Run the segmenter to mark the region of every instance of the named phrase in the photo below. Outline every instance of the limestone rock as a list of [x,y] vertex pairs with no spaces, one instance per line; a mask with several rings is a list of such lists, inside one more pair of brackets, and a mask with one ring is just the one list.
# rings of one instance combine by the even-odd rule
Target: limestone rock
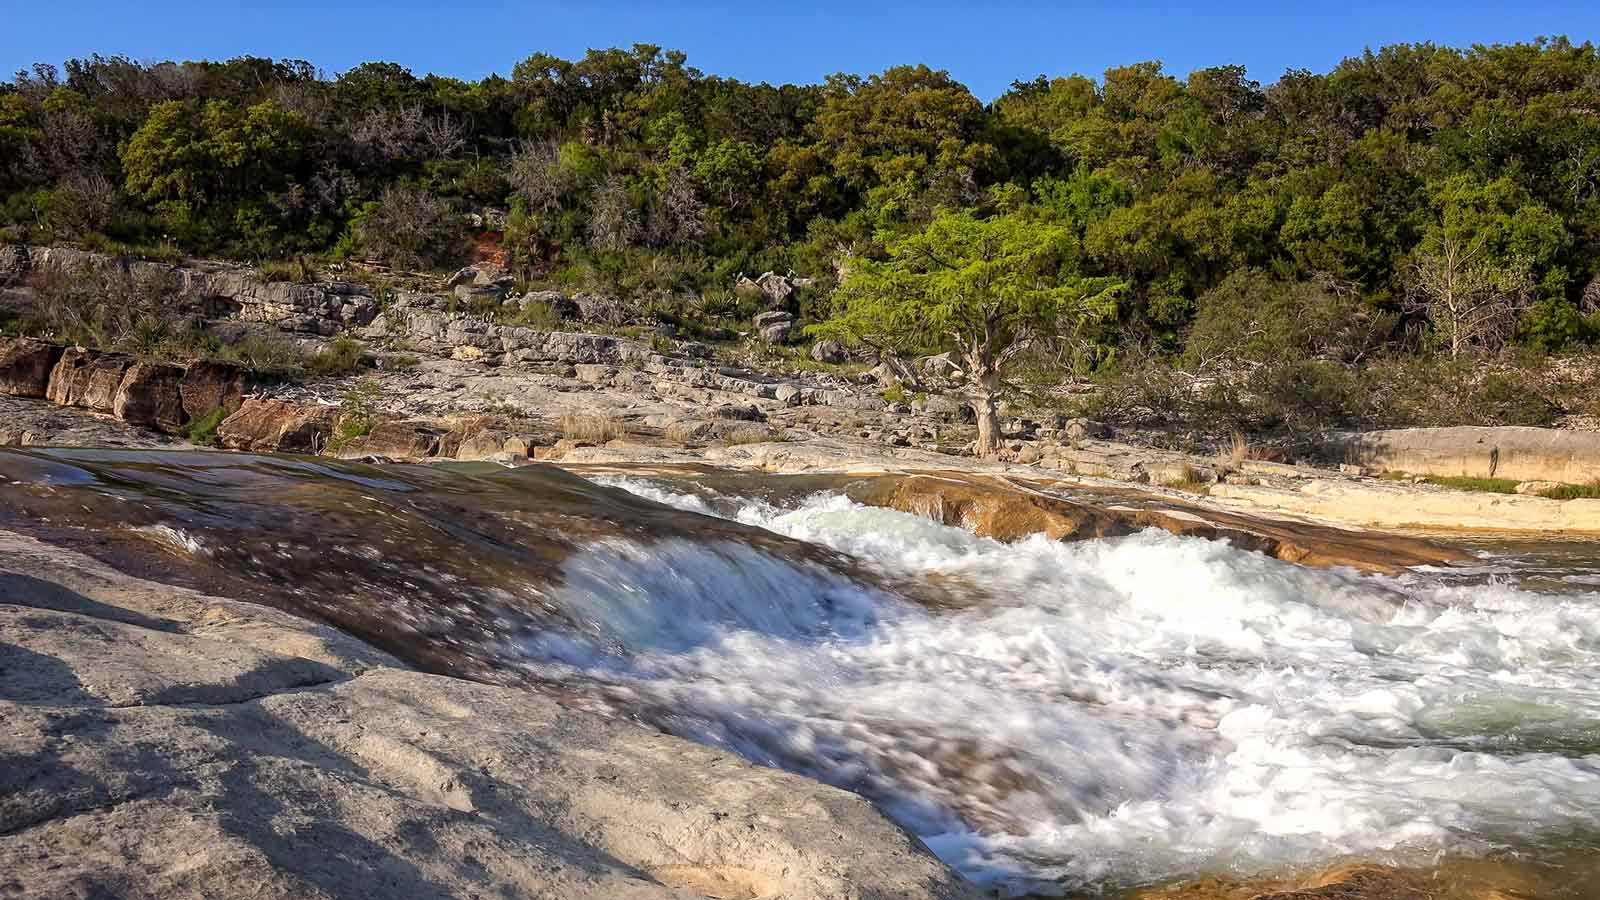
[[505,444],[512,437],[508,432],[496,429],[478,429],[464,433],[453,455],[456,460],[471,461],[493,459],[506,453]]
[[770,344],[782,344],[788,341],[792,333],[794,325],[792,314],[778,309],[757,314],[754,318],[753,323],[762,340]]
[[341,446],[338,455],[342,458],[358,458],[375,455],[393,459],[424,459],[440,455],[444,431],[427,422],[411,420],[378,422],[367,435],[352,439]]
[[115,395],[113,412],[118,418],[131,424],[153,427],[171,433],[177,432],[186,420],[180,388],[185,373],[182,367],[163,363],[139,362],[127,369]]
[[61,348],[43,341],[26,338],[8,339],[0,337],[0,393],[12,396],[35,398],[44,398],[47,394],[51,372],[62,352]]
[[199,420],[222,408],[227,415],[237,411],[242,403],[247,377],[244,369],[234,364],[208,360],[202,360],[190,364],[185,371],[180,386],[183,410],[190,419]]
[[625,306],[618,298],[607,295],[588,293],[578,293],[572,299],[578,310],[579,317],[586,323],[616,326],[627,323],[628,315]]
[[52,371],[46,397],[58,405],[79,407],[106,414],[114,414],[116,396],[125,372],[132,362],[129,358],[118,355],[104,355],[80,348],[67,348]]
[[1584,484],[1600,478],[1600,433],[1528,427],[1494,427],[1462,426],[1443,428],[1414,428],[1343,434],[1330,441],[1324,451],[1329,457],[1379,470],[1428,475],[1477,477]]
[[1077,442],[1089,439],[1103,439],[1112,436],[1112,431],[1109,426],[1091,419],[1079,417],[1071,419],[1066,422],[1064,429],[1065,437],[1071,441]]
[[1561,483],[1545,480],[1519,482],[1515,488],[1515,493],[1525,495],[1541,495],[1561,487]]
[[336,407],[292,403],[285,400],[250,398],[244,401],[240,408],[218,426],[218,440],[227,449],[262,452],[319,453],[328,446],[340,411]]
[[828,339],[817,342],[812,346],[809,355],[813,361],[825,364],[836,364],[844,362],[849,358],[845,348],[839,341]]
[[415,672],[348,635],[267,608],[131,578],[84,557],[0,530],[0,707],[7,721],[0,733],[0,871],[18,897],[205,897],[220,900],[331,900],[335,898],[544,897],[565,900],[682,900],[705,896],[797,900],[972,900],[978,893],[856,795],[631,724],[574,709],[536,692]]

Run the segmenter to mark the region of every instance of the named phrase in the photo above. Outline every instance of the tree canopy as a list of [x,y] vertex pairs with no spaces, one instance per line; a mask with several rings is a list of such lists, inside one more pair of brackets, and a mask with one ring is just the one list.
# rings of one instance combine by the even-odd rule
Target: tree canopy
[[[1516,285],[1474,295],[1516,298],[1460,346],[1475,353],[1512,342],[1554,351],[1595,341],[1600,326],[1600,50],[1561,38],[1466,49],[1407,43],[1351,55],[1325,74],[1290,70],[1265,86],[1237,65],[1177,75],[1148,60],[1101,72],[1025,79],[987,105],[947,73],[923,65],[832,76],[821,85],[753,85],[695,70],[683,54],[647,44],[591,51],[575,61],[535,52],[502,75],[467,82],[374,61],[330,78],[305,61],[245,57],[221,62],[137,62],[115,55],[36,65],[0,87],[0,237],[127,247],[163,244],[191,253],[262,259],[300,254],[375,255],[405,265],[448,266],[478,220],[528,279],[582,284],[645,297],[719,296],[741,272],[795,271],[818,280],[796,300],[801,316],[822,317],[840,272],[892,261],[906,241],[1024,211],[1071,249],[1073,275],[1125,284],[1090,366],[1128,344],[1179,355],[1196,327],[1215,325],[1230,277],[1254,271],[1296,297],[1352,297],[1367,321],[1387,323],[1386,343],[1423,351],[1441,308],[1424,300],[1442,248],[1452,247],[1484,284]],[[413,237],[384,242],[377,223],[390,221]]]

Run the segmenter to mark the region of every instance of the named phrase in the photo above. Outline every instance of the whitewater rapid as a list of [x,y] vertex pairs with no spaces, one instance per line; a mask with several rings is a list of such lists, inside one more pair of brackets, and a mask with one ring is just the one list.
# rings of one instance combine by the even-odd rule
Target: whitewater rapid
[[1009,891],[1133,885],[1216,872],[1249,874],[1354,855],[1406,863],[1445,853],[1483,854],[1555,841],[1593,845],[1600,816],[1600,593],[1536,593],[1479,572],[1423,571],[1395,578],[1306,569],[1215,542],[1154,532],[1067,544],[1038,537],[1007,545],[909,515],[822,495],[793,509],[675,492],[639,479],[599,480],[682,509],[739,520],[848,554],[890,586],[909,579],[938,587],[960,601],[933,608],[814,564],[788,561],[739,543],[603,541],[565,561],[558,603],[583,625],[570,633],[546,633],[509,648],[536,676],[592,686],[603,702],[681,734],[862,792],[972,879]]

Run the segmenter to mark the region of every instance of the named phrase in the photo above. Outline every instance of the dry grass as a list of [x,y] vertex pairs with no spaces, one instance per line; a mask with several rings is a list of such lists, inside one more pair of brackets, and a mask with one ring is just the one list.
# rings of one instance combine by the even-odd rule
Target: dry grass
[[1252,450],[1247,439],[1242,433],[1234,432],[1228,445],[1219,451],[1214,462],[1214,466],[1219,477],[1239,471],[1246,460],[1252,458]]
[[1162,483],[1165,487],[1193,494],[1206,495],[1210,493],[1211,483],[1203,477],[1199,470],[1186,463],[1182,467],[1177,476]]
[[626,430],[620,419],[607,415],[584,415],[571,414],[561,417],[560,424],[563,437],[577,441],[585,441],[599,444],[622,437],[626,434]]
[[734,446],[750,444],[774,442],[784,442],[789,439],[787,433],[783,429],[762,425],[751,425],[734,430],[725,437],[724,442],[727,446]]

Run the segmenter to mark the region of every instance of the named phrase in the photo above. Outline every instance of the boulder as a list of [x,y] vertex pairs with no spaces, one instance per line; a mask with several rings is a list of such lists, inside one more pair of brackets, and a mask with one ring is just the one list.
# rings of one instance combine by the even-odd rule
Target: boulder
[[550,309],[562,318],[572,318],[580,316],[581,312],[578,304],[560,292],[548,291],[536,291],[521,295],[517,301],[520,309],[525,310],[536,304],[542,304]]
[[219,442],[227,449],[261,452],[319,453],[328,446],[339,414],[338,407],[295,403],[273,399],[248,398],[244,401],[238,410],[220,424],[217,431]]
[[380,456],[393,459],[424,459],[439,455],[444,431],[425,421],[405,420],[378,422],[368,434],[349,440],[340,447],[338,454],[341,458],[360,458],[370,456]]
[[176,433],[186,421],[180,388],[185,373],[182,367],[164,363],[138,362],[127,369],[115,394],[113,412],[118,418],[131,424],[153,427],[169,433]]
[[[495,429],[479,429],[462,435],[459,445],[455,449],[454,458],[463,461],[474,461],[495,459],[508,454],[505,448],[506,443],[512,436],[506,431]],[[525,456],[525,452],[518,451]]]
[[1080,417],[1071,419],[1066,422],[1064,430],[1066,438],[1071,441],[1077,442],[1089,439],[1101,439],[1110,437],[1112,433],[1110,427],[1102,423],[1089,419]]
[[0,338],[0,394],[32,398],[44,398],[47,394],[51,373],[62,352],[61,348],[47,342],[26,338],[8,339]]
[[617,326],[627,323],[628,315],[625,305],[617,297],[590,293],[578,293],[571,300],[576,305],[579,316],[584,323]]
[[66,349],[52,371],[46,398],[59,405],[79,407],[112,415],[115,410],[115,400],[125,372],[133,361],[127,357],[116,355],[103,355],[81,348]]
[[714,409],[713,414],[718,418],[728,420],[751,422],[761,422],[766,421],[766,416],[761,409],[753,404],[725,404]]
[[753,323],[763,341],[770,344],[782,344],[787,342],[792,334],[794,324],[792,314],[782,310],[773,310],[758,314],[754,318]]
[[811,359],[816,362],[826,364],[836,364],[845,362],[848,358],[846,348],[838,340],[826,339],[818,342],[812,346],[809,354]]
[[184,413],[192,420],[202,419],[220,409],[229,415],[238,410],[243,401],[243,395],[247,380],[246,371],[241,367],[230,363],[202,360],[188,365],[180,384],[180,392]]

